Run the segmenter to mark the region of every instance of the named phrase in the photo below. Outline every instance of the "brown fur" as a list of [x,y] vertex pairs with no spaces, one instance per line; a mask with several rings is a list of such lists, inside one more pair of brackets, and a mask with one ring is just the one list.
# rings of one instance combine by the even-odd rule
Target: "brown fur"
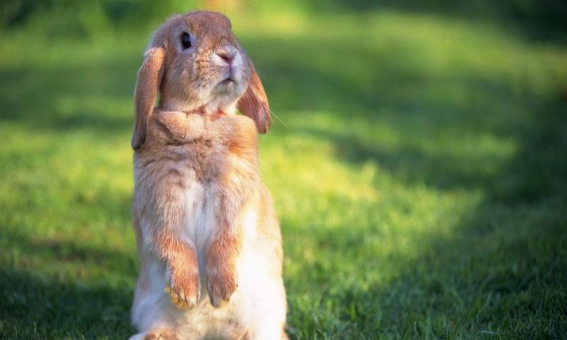
[[170,286],[169,291],[172,302],[181,308],[192,307],[197,303],[200,297],[200,286],[197,257],[195,250],[191,248],[167,231],[163,231],[157,238],[156,248],[162,257],[167,260],[170,270]]
[[144,62],[138,73],[138,79],[144,79],[144,83],[137,82],[135,93],[136,101],[136,115],[132,145],[133,149],[139,149],[145,142],[147,131],[147,121],[152,110],[159,86],[163,76],[164,68],[165,50],[161,47],[151,47],[146,53]]
[[[163,224],[160,228],[152,229],[149,238],[158,253],[168,261],[171,273],[170,282],[170,293],[174,302],[183,301],[177,305],[191,307],[198,299],[198,266],[195,251],[176,238],[175,229],[183,219],[183,211],[177,207],[176,195],[186,188],[185,174],[191,170],[200,183],[219,183],[213,187],[216,191],[215,198],[217,227],[206,253],[208,286],[211,304],[216,307],[222,306],[227,302],[237,286],[235,263],[241,245],[239,231],[234,224],[243,205],[259,183],[259,177],[257,171],[257,141],[254,123],[248,118],[241,116],[226,117],[213,121],[199,115],[165,111],[153,114],[149,126],[146,146],[134,156],[137,167],[142,168],[146,177],[159,179],[159,183],[151,183],[156,187],[154,201],[164,213]],[[185,163],[185,169],[178,169],[172,164]]]
[[266,133],[269,131],[271,124],[271,120],[270,111],[266,94],[265,93],[259,77],[254,68],[253,64],[250,62],[252,71],[249,83],[248,89],[239,102],[238,105],[239,110],[254,120],[257,128],[260,133]]
[[[204,46],[215,47],[215,54],[224,53],[226,42],[238,47],[238,42],[230,30],[230,21],[222,15],[206,12],[194,12],[186,15],[172,17],[155,32],[138,75],[136,87],[136,117],[132,140],[136,184],[134,202],[134,224],[142,271],[146,271],[144,260],[149,254],[157,256],[166,265],[169,276],[167,290],[173,303],[182,308],[193,308],[200,300],[200,278],[205,277],[211,305],[216,308],[224,307],[238,288],[237,258],[245,245],[241,219],[244,210],[250,208],[257,212],[259,237],[267,251],[266,256],[273,264],[268,273],[281,281],[283,256],[280,232],[269,193],[259,177],[257,132],[268,132],[271,123],[267,99],[259,77],[246,55],[246,87],[234,98],[239,108],[246,116],[226,115],[221,111],[216,115],[206,115],[200,108],[207,103],[194,104],[195,110],[186,113],[175,108],[182,101],[197,101],[204,95],[195,89],[219,79],[219,71],[211,68],[204,53],[197,52],[190,58],[179,54],[177,40],[181,33],[188,30],[197,35]],[[183,237],[184,224],[187,220],[186,193],[196,186],[206,189],[206,202],[194,202],[196,209],[205,206],[212,211],[212,230],[202,253]],[[140,275],[135,296],[149,292],[148,284]],[[246,339],[251,335],[245,330],[234,334],[234,339]],[[204,256],[204,273],[199,273],[199,256]],[[188,64],[199,78],[187,75]],[[161,93],[159,105],[153,108],[159,89]],[[149,340],[159,332],[146,333]],[[143,226],[141,221],[152,221],[150,226]]]
[[[160,107],[170,109],[173,101],[180,97],[188,101],[198,102],[199,98],[196,93],[185,90],[214,80],[218,72],[209,69],[209,63],[205,59],[206,53],[199,53],[192,62],[194,63],[194,72],[202,76],[198,79],[188,78],[181,72],[166,72],[167,69],[181,70],[186,68],[187,60],[178,56],[175,39],[185,27],[199,36],[204,42],[208,53],[215,49],[217,53],[222,53],[222,47],[219,51],[218,46],[224,46],[225,41],[235,46],[240,46],[231,30],[231,23],[226,17],[217,13],[203,12],[193,12],[183,16],[173,16],[155,32],[148,49],[145,54],[145,60],[138,73],[138,79],[135,92],[136,116],[132,141],[132,146],[135,151],[144,145],[147,131],[148,119],[152,112],[158,89],[161,89]],[[260,79],[250,59],[246,56],[248,66],[246,70],[249,84],[237,107],[246,115],[255,121],[258,131],[262,133],[269,131],[271,121],[268,101]]]

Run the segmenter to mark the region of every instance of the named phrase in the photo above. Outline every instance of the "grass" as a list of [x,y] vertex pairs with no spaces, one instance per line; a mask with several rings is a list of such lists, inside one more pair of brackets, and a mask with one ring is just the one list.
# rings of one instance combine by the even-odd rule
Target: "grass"
[[[261,139],[261,171],[275,199],[284,238],[286,283],[289,303],[288,330],[291,339],[563,339],[567,331],[567,104],[560,94],[567,88],[566,46],[534,42],[494,26],[436,16],[391,12],[361,14],[279,17],[266,19],[234,17],[234,26],[260,72],[277,116],[273,132]],[[21,35],[4,35],[0,49],[0,339],[124,339],[130,335],[129,312],[137,270],[134,239],[130,224],[132,184],[130,137],[133,116],[132,96],[136,73],[149,32],[127,33],[112,38],[43,42]]]

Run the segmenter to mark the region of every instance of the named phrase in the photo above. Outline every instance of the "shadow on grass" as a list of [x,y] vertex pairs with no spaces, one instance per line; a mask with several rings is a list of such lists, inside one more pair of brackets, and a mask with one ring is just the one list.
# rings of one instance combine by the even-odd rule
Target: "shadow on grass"
[[111,133],[131,128],[133,107],[133,90],[138,65],[135,58],[126,56],[113,58],[96,65],[61,67],[46,67],[26,66],[0,70],[0,76],[3,80],[0,84],[0,106],[2,110],[0,121],[15,122],[34,129],[64,131],[84,129]]
[[[341,77],[306,68],[297,67],[294,72],[285,72],[294,84],[294,92],[280,93],[280,97],[292,96],[309,101],[296,104],[296,110],[323,112],[344,121],[344,129],[334,129],[306,124],[294,127],[290,130],[282,129],[279,133],[305,135],[330,142],[338,158],[357,167],[371,161],[398,179],[411,184],[421,183],[443,189],[486,189],[493,184],[495,172],[502,162],[497,155],[492,156],[482,155],[482,161],[478,162],[448,147],[443,152],[431,153],[424,146],[428,141],[444,139],[449,143],[455,142],[461,149],[466,148],[474,155],[473,146],[466,144],[483,136],[497,140],[523,139],[522,134],[536,118],[530,116],[530,110],[540,104],[536,99],[508,88],[502,83],[483,79],[484,75],[464,74],[459,79],[415,79],[407,82],[401,81],[392,86],[392,82],[397,79],[404,79],[405,67],[383,64],[385,71],[376,71],[376,77],[370,81],[373,87],[369,90],[369,84],[357,84]],[[404,141],[395,147],[380,144],[380,136],[371,136],[367,133],[361,135],[360,126],[349,123],[358,120],[366,123],[368,128],[374,125],[386,126],[394,130]],[[294,102],[280,101],[276,98],[275,108],[290,110]],[[468,95],[465,99],[451,97],[450,90],[457,88]],[[487,163],[491,163],[492,168],[483,168]],[[419,89],[434,89],[430,93]],[[414,70],[418,78],[420,70]],[[449,91],[447,96],[438,95]]]
[[[474,133],[479,131],[510,134],[516,131],[523,120],[516,118],[524,112],[512,110],[509,101],[531,104],[529,94],[531,84],[524,80],[511,80],[509,74],[495,74],[488,70],[480,71],[466,62],[457,68],[436,69],[427,62],[414,56],[421,51],[412,47],[410,42],[387,41],[385,47],[368,48],[355,42],[346,41],[337,46],[332,45],[332,39],[303,38],[251,42],[245,41],[245,45],[255,59],[275,111],[313,111],[333,114],[345,120],[365,118],[373,122],[384,122],[392,125],[403,133],[431,133],[448,128],[452,131]],[[294,50],[294,55],[289,55],[289,50]],[[266,65],[265,59],[272,61]]]
[[[344,290],[329,299],[338,299],[337,305],[346,306],[341,312],[343,334],[349,334],[348,338],[373,338],[380,334],[396,334],[395,338],[414,338],[529,339],[563,339],[567,331],[567,297],[565,284],[567,280],[567,217],[564,212],[567,204],[567,162],[563,156],[567,153],[567,103],[552,98],[531,112],[540,122],[529,130],[515,131],[521,145],[517,153],[502,169],[492,176],[476,176],[467,172],[466,165],[428,157],[399,149],[401,162],[395,155],[371,148],[358,149],[355,141],[317,132],[318,138],[327,138],[341,147],[347,146],[358,159],[345,158],[355,162],[373,157],[379,165],[386,165],[394,174],[418,167],[411,175],[429,185],[451,183],[461,188],[482,190],[484,198],[475,209],[467,213],[452,227],[450,235],[431,235],[422,239],[418,247],[419,259],[414,262],[399,262],[400,274],[390,283],[365,289]],[[439,179],[430,175],[436,173],[443,174]],[[454,188],[440,185],[441,190]]]
[[432,14],[447,17],[455,17],[468,20],[473,19],[479,20],[479,26],[483,21],[492,22],[531,40],[545,41],[566,44],[565,33],[567,33],[567,4],[561,0],[528,0],[520,1],[512,0],[492,1],[488,0],[462,1],[438,0],[383,0],[379,1],[359,0],[330,0],[333,9],[348,10],[365,13],[372,10],[392,10],[415,13]]
[[27,236],[22,235],[15,233],[4,233],[11,242],[7,249],[12,248],[17,249],[19,255],[38,258],[49,262],[58,264],[71,263],[76,264],[79,268],[82,265],[91,265],[98,266],[108,272],[135,277],[136,273],[137,263],[134,254],[128,254],[127,252],[115,249],[102,248],[90,244],[86,242],[79,243],[75,241],[64,239],[47,239],[37,238],[31,239]]
[[[134,333],[129,318],[133,292],[132,286],[97,278],[93,283],[89,271],[100,271],[121,276],[135,277],[135,269],[134,258],[122,252],[97,248],[85,243],[79,244],[73,241],[32,239],[18,234],[6,234],[4,231],[3,236],[10,240],[4,251],[15,251],[18,255],[13,257],[19,262],[12,268],[8,267],[0,269],[0,301],[0,318],[4,324],[0,324],[0,333],[11,339],[82,339],[103,338],[124,339]],[[33,270],[38,260],[54,274]],[[65,271],[69,266],[73,267],[74,277]]]
[[[5,324],[0,326],[1,333],[8,338],[15,339],[81,339],[106,338],[125,339],[133,333],[129,320],[129,310],[131,303],[132,290],[128,288],[122,289],[91,285],[86,285],[79,282],[62,282],[55,280],[49,280],[40,278],[23,271],[9,271],[2,269],[0,273],[2,277],[0,281],[0,297],[2,301],[0,313],[0,317]],[[11,333],[6,333],[9,329],[1,329],[9,325]]]
[[[567,247],[567,215],[567,160],[567,103],[552,93],[547,97],[534,94],[529,88],[511,89],[510,81],[484,74],[465,71],[449,79],[433,78],[403,63],[403,56],[374,54],[384,62],[379,67],[369,65],[372,76],[364,82],[343,75],[308,66],[299,60],[292,65],[276,64],[275,70],[264,69],[263,78],[274,84],[270,92],[278,94],[275,109],[341,113],[345,129],[304,125],[282,133],[307,135],[331,144],[339,160],[356,167],[372,162],[406,184],[421,184],[442,191],[463,190],[482,193],[482,201],[452,226],[450,235],[430,235],[420,240],[418,261],[412,262],[399,261],[399,275],[387,285],[322,292],[320,300],[339,307],[340,315],[329,324],[308,315],[293,317],[308,323],[304,328],[332,337],[338,332],[345,338],[358,339],[388,337],[398,338],[547,339],[563,339],[567,331]],[[389,148],[349,127],[348,120],[362,118],[368,124],[382,124],[393,128],[408,140],[425,142],[438,134],[450,133],[457,142],[469,135],[477,143],[480,136],[513,140],[518,147],[507,162],[485,154],[481,160],[443,153],[430,155],[416,143]],[[364,235],[357,235],[351,225],[329,231],[329,235],[346,233],[339,242],[325,244],[332,252],[343,253],[345,244],[354,247],[364,241]],[[310,277],[321,277],[321,285],[337,279],[338,274],[314,267]],[[459,86],[469,97],[464,100],[447,96],[434,96]],[[306,43],[297,49],[314,59],[320,46]],[[284,42],[270,50],[278,55],[290,47]],[[298,330],[291,338],[302,338],[309,331]],[[338,325],[337,330],[321,329],[321,325]],[[498,165],[488,171],[482,167],[492,163]],[[354,48],[354,55],[364,54]]]

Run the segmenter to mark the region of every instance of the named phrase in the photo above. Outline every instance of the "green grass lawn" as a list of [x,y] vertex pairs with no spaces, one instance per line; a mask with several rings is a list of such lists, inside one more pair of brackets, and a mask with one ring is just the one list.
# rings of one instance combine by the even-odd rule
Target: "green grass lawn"
[[[275,199],[284,238],[286,284],[289,304],[288,333],[291,339],[559,339],[567,337],[567,103],[560,94],[567,89],[567,46],[524,40],[521,36],[489,25],[435,16],[385,12],[354,15],[307,17],[285,16],[255,20],[235,16],[233,25],[260,72],[277,118],[272,132],[261,138],[261,172]],[[6,35],[0,44],[0,339],[126,339],[133,331],[128,321],[137,269],[134,238],[129,218],[133,183],[130,138],[133,116],[133,86],[149,31],[87,41],[42,41],[27,35]]]

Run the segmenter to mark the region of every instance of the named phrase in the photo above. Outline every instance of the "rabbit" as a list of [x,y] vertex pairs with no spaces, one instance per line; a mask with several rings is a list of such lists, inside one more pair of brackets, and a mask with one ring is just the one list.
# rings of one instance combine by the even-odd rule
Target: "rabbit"
[[[232,33],[230,20],[220,13],[197,11],[171,17],[154,32],[138,75],[135,92],[135,119],[132,139],[135,185],[133,204],[133,225],[137,241],[140,271],[135,290],[132,311],[132,321],[138,332],[129,340],[206,339],[288,339],[285,330],[287,304],[282,276],[283,256],[280,227],[274,211],[271,197],[259,174],[257,133],[267,133],[271,125],[269,106],[261,81],[252,63]],[[160,95],[158,106],[153,106],[159,91]],[[244,115],[236,115],[237,108]]]

